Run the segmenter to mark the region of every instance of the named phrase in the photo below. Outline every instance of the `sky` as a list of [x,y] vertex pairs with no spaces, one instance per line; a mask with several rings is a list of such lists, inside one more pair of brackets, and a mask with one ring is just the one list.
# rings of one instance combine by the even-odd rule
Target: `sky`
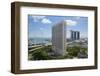
[[61,21],[65,21],[66,23],[66,34],[67,38],[70,38],[70,30],[79,31],[80,31],[80,34],[81,38],[87,37],[88,33],[88,17],[73,16],[56,16],[50,15],[52,16],[48,15],[28,15],[28,37],[31,38],[52,38],[52,26],[56,25],[55,24],[60,22]]

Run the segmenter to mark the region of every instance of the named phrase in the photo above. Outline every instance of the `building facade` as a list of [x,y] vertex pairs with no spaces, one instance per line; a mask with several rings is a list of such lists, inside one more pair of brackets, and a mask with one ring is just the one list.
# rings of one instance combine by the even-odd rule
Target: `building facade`
[[62,21],[58,23],[52,27],[52,49],[56,57],[57,56],[63,56],[65,54],[66,50],[66,26],[64,21]]

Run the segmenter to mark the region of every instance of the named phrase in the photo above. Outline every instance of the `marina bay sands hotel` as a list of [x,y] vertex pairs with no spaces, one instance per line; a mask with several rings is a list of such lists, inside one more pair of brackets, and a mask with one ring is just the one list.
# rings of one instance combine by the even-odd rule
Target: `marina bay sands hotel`
[[[67,41],[67,36],[66,32],[67,32],[66,26],[67,26],[65,21],[62,21],[56,24],[52,27],[52,49],[55,55],[57,56],[61,56],[65,55],[66,51],[66,49],[67,43],[66,45]],[[80,39],[80,32],[79,31],[75,31],[71,30],[70,33],[71,31],[71,37],[70,35],[71,39],[72,40],[76,40]]]
[[80,39],[80,32],[79,31],[75,31],[71,30],[71,38],[72,40],[76,40]]

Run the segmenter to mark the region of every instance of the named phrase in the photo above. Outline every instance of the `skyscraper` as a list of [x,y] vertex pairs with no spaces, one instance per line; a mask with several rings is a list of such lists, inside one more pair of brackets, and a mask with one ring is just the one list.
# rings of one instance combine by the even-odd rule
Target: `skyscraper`
[[74,40],[74,31],[71,30],[71,39]]
[[72,40],[76,40],[80,39],[80,32],[79,31],[75,31],[71,30],[71,38]]
[[74,40],[77,40],[77,31],[74,31]]
[[80,32],[77,32],[77,39],[80,39]]
[[55,55],[59,56],[63,56],[65,54],[66,48],[66,26],[64,21],[62,21],[58,23],[52,27],[52,50],[53,50]]

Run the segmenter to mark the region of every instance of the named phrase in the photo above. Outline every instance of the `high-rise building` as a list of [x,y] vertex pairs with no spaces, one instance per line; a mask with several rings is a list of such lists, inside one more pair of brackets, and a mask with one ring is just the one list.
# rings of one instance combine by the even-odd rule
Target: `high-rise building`
[[72,40],[76,40],[80,39],[80,32],[79,31],[75,31],[71,30],[71,38]]
[[77,40],[77,31],[74,31],[74,40]]
[[64,21],[62,21],[58,23],[52,27],[52,49],[55,55],[58,56],[63,56],[65,54],[66,48],[66,26]]
[[71,30],[71,39],[74,40],[74,31]]
[[80,32],[77,32],[77,39],[80,39]]

